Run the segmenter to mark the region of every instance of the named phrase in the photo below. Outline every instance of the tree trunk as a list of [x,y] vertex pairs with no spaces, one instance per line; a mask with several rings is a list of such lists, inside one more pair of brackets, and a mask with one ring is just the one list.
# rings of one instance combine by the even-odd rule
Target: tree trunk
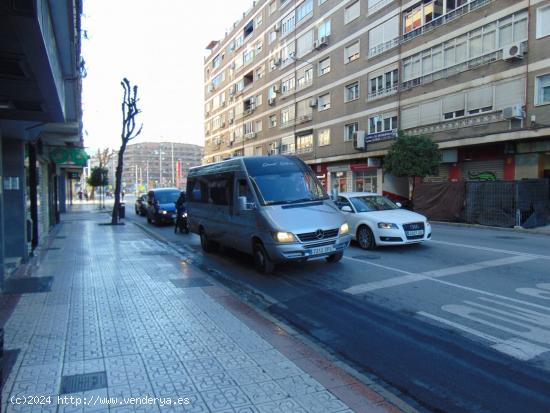
[[117,225],[119,221],[120,198],[121,188],[121,184],[123,168],[123,159],[126,146],[126,142],[123,142],[118,153],[118,160],[116,169],[115,180],[115,187],[114,196],[115,198],[113,207],[111,225]]

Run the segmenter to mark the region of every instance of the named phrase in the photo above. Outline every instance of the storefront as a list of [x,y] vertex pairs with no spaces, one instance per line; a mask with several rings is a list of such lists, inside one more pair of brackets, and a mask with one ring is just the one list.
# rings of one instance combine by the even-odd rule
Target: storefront
[[351,164],[350,166],[353,176],[353,190],[357,192],[377,192],[378,186],[378,167],[372,167],[367,163],[362,163],[360,164]]

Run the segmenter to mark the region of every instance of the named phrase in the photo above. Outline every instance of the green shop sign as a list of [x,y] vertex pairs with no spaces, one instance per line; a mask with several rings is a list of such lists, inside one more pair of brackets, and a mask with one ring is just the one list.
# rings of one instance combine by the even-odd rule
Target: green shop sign
[[59,164],[71,164],[81,166],[86,166],[87,162],[90,157],[83,148],[74,148],[58,147],[50,150],[50,158],[54,163]]

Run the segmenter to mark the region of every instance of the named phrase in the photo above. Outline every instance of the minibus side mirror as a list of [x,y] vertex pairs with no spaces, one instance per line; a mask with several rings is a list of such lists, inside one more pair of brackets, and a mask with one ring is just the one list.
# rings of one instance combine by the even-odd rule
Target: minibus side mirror
[[349,213],[353,212],[351,208],[352,207],[345,205],[347,206],[344,206],[340,209],[344,212],[351,212]]
[[239,212],[244,211],[251,210],[255,208],[255,207],[254,203],[251,203],[247,202],[247,197],[243,196],[239,196],[238,199],[238,208]]

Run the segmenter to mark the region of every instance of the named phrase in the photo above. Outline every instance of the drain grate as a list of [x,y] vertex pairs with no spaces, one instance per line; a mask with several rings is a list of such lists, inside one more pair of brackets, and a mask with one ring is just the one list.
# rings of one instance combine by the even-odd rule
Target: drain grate
[[505,235],[507,236],[496,236],[494,237],[498,239],[509,240],[520,240],[524,239],[523,237],[515,236],[509,236]]
[[79,392],[83,392],[107,387],[107,378],[106,371],[102,371],[98,372],[74,375],[68,376],[62,376],[61,387],[60,394],[65,394]]
[[21,294],[36,293],[51,292],[51,286],[53,281],[53,277],[49,277],[36,277],[16,279],[9,279],[5,281],[3,294]]
[[194,277],[195,278],[175,279],[169,280],[178,288],[203,287],[209,286],[213,285],[205,279],[204,278]]

